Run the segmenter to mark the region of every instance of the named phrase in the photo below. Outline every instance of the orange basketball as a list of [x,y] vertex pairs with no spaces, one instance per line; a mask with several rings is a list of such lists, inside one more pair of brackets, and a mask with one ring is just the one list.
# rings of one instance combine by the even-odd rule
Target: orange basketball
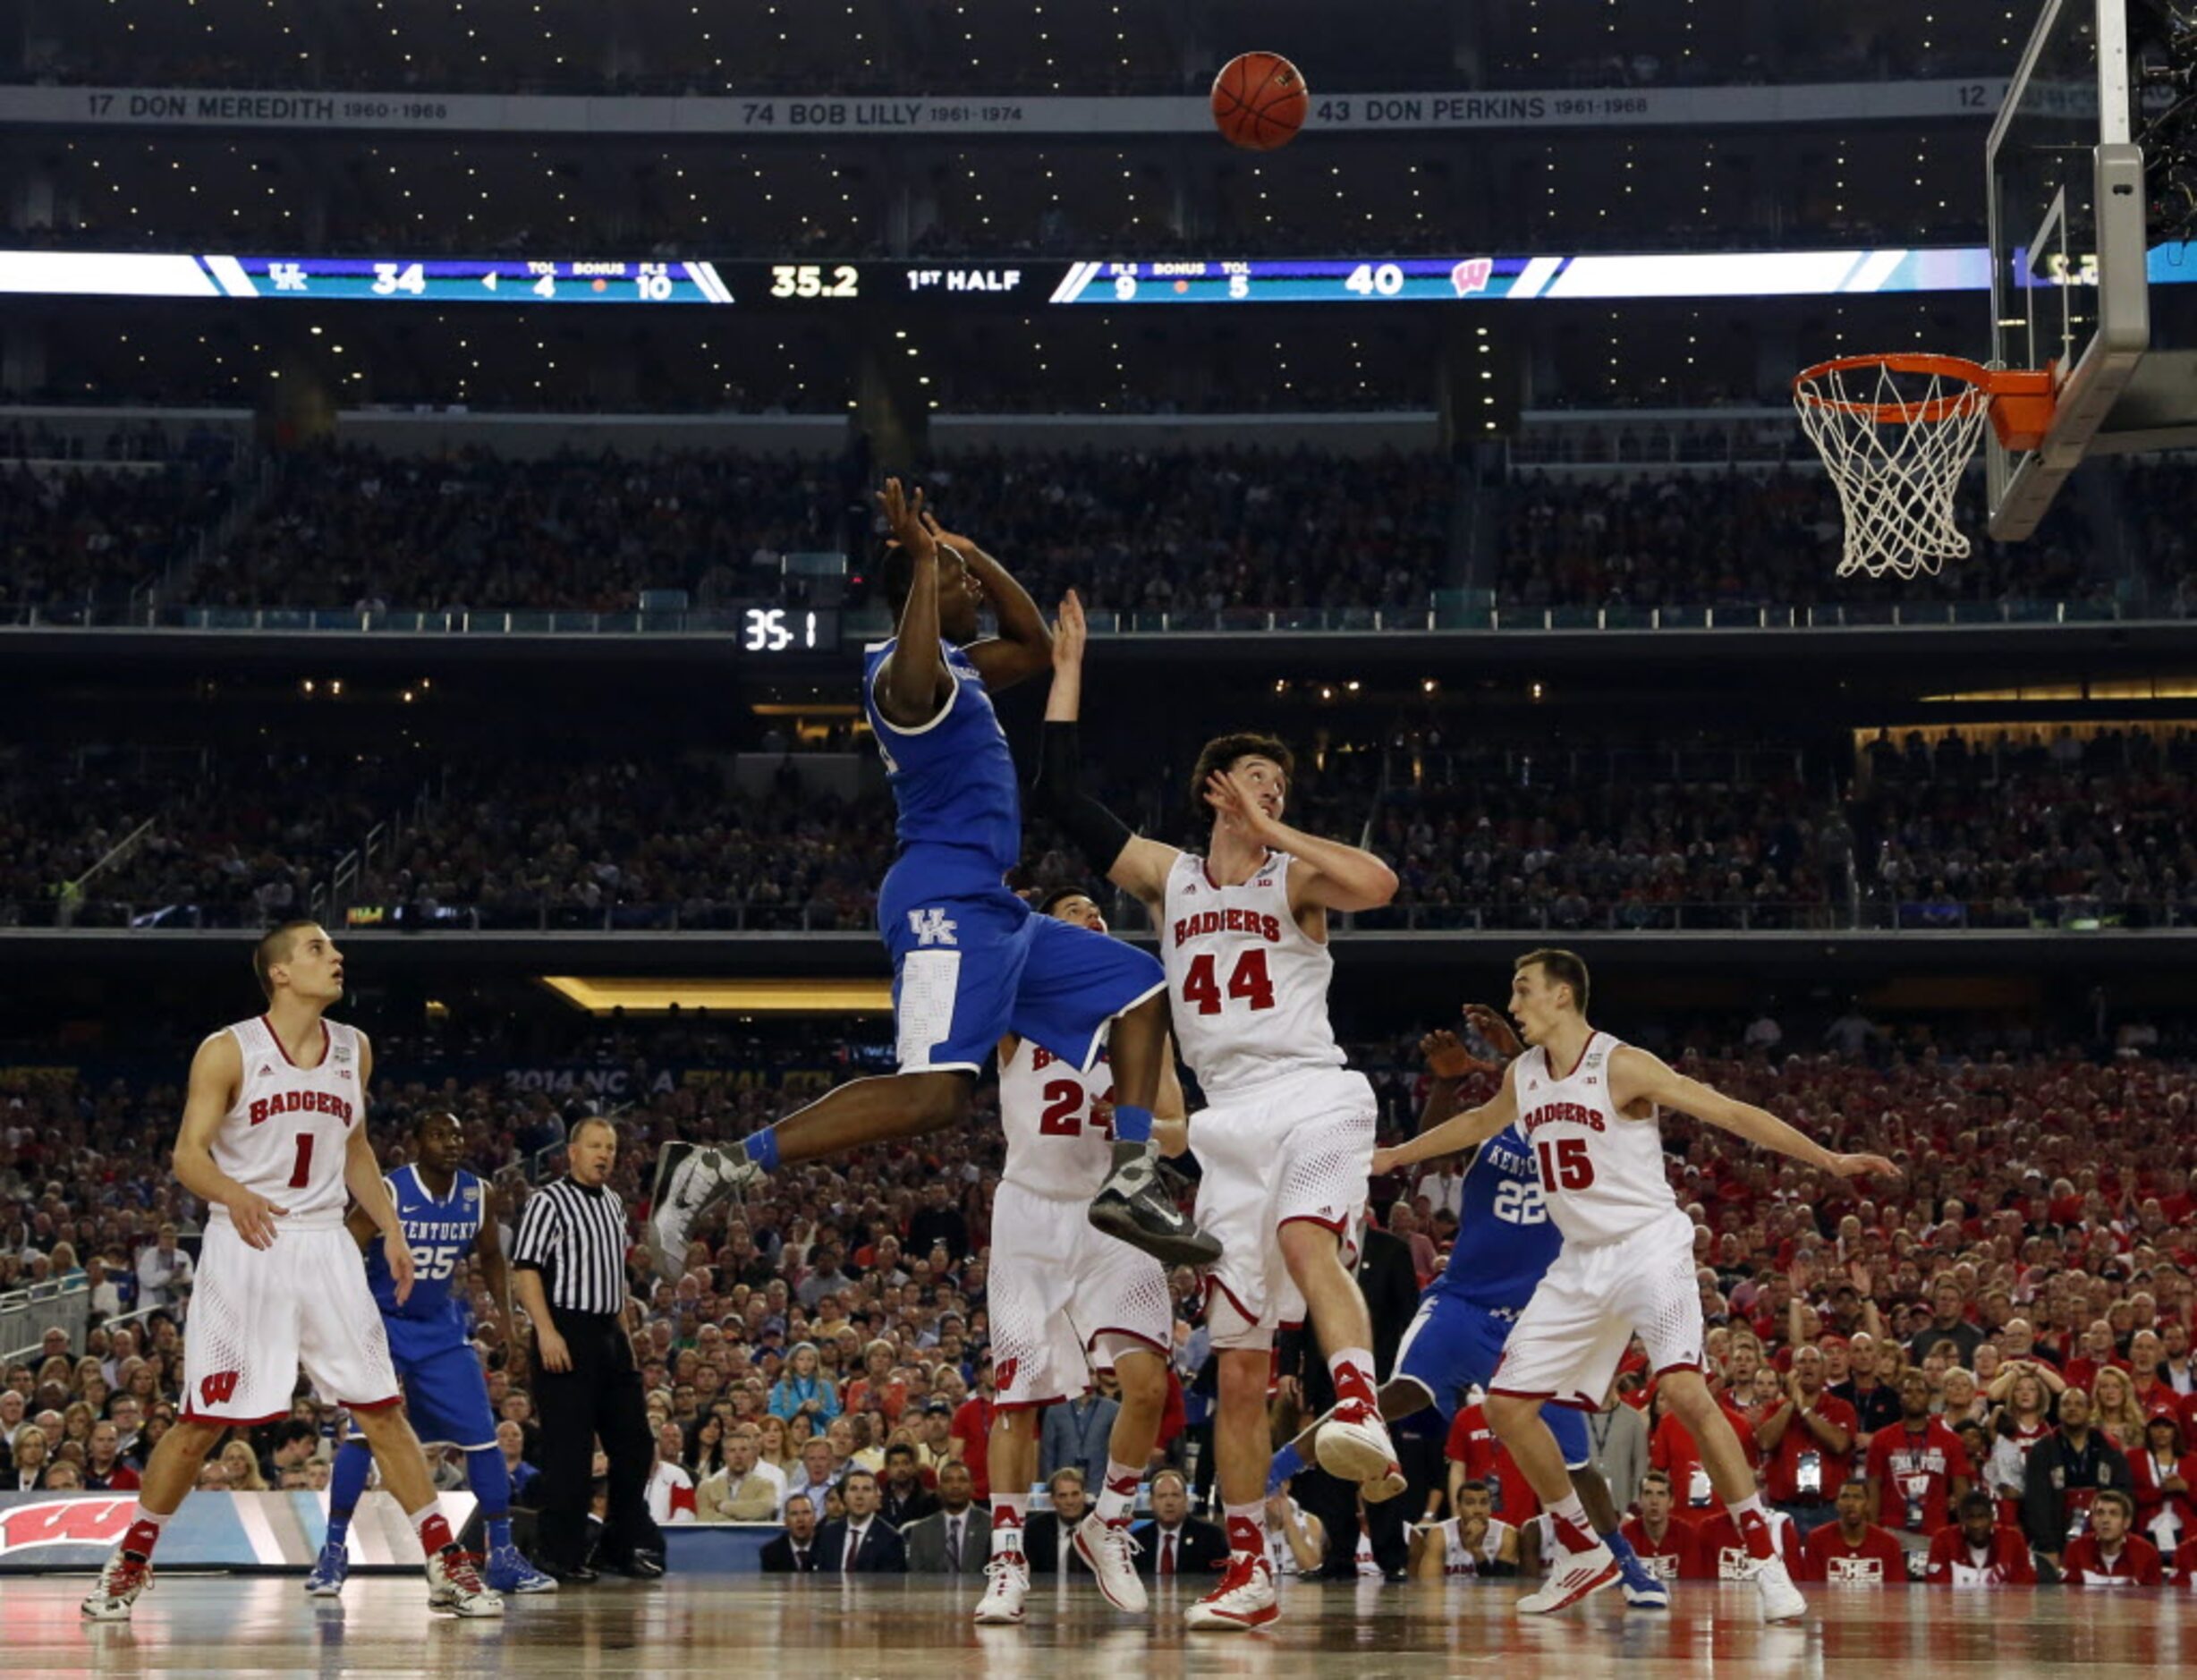
[[1296,135],[1307,115],[1309,95],[1303,77],[1291,61],[1273,52],[1254,51],[1240,55],[1223,66],[1211,87],[1211,108],[1217,126],[1229,142],[1242,148],[1262,151],[1281,148]]

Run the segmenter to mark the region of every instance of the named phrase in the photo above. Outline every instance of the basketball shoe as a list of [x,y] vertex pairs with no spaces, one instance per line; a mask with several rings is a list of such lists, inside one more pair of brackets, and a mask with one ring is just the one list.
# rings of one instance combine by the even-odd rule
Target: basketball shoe
[[1773,1557],[1757,1563],[1752,1575],[1760,1598],[1761,1616],[1764,1622],[1774,1624],[1796,1620],[1806,1613],[1806,1601],[1793,1582],[1784,1561],[1780,1557]]
[[1188,1628],[1219,1631],[1243,1631],[1273,1623],[1278,1616],[1278,1601],[1270,1564],[1267,1558],[1240,1551],[1232,1553],[1227,1568],[1218,1585],[1184,1612]]
[[1079,1524],[1073,1534],[1074,1549],[1091,1569],[1103,1595],[1115,1608],[1139,1614],[1148,1609],[1148,1593],[1137,1574],[1133,1561],[1140,1547],[1131,1536],[1127,1521],[1104,1523],[1094,1511]]
[[1589,1550],[1576,1551],[1560,1547],[1546,1583],[1534,1592],[1517,1600],[1516,1608],[1523,1615],[1549,1615],[1565,1608],[1620,1580],[1620,1573],[1609,1548],[1597,1541]]
[[764,1177],[763,1170],[742,1151],[674,1141],[659,1150],[644,1236],[657,1277],[675,1285],[683,1275],[691,1235],[704,1215],[720,1201],[735,1197]]
[[987,1589],[974,1609],[975,1623],[988,1625],[1019,1624],[1023,1620],[1023,1603],[1031,1585],[1028,1560],[1018,1552],[1005,1552],[995,1555],[986,1567]]
[[318,1598],[335,1598],[340,1596],[347,1577],[348,1565],[347,1547],[340,1544],[329,1543],[323,1546],[304,1584],[306,1594]]
[[1170,1265],[1209,1266],[1220,1257],[1220,1243],[1179,1210],[1159,1175],[1157,1152],[1149,1143],[1116,1142],[1113,1170],[1088,1207],[1090,1226]]
[[99,1621],[125,1621],[130,1618],[135,1600],[152,1582],[152,1569],[148,1560],[116,1547],[103,1566],[95,1588],[81,1600],[81,1610],[85,1618]]
[[475,1555],[454,1551],[430,1553],[426,1561],[429,1608],[465,1618],[503,1616],[505,1608],[500,1595],[486,1587],[479,1575]]

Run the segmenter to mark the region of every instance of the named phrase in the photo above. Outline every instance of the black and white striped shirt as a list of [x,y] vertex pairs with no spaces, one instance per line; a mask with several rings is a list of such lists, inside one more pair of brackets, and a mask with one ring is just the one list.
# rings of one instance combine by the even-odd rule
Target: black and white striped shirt
[[585,1187],[567,1176],[534,1193],[523,1209],[512,1258],[513,1265],[541,1271],[550,1306],[564,1311],[607,1314],[623,1311],[627,1297],[624,1261],[626,1236],[624,1211],[618,1197],[607,1189]]

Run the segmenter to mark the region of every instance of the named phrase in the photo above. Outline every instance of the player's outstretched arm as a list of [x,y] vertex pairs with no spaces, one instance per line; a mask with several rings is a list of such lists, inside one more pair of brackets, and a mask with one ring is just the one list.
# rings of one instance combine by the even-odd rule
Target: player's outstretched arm
[[1234,819],[1263,845],[1289,853],[1294,860],[1287,886],[1293,911],[1310,904],[1341,912],[1380,908],[1392,901],[1401,884],[1391,868],[1373,853],[1355,846],[1311,836],[1268,813],[1248,779],[1240,773],[1217,769],[1209,779],[1204,797],[1224,819]]
[[927,512],[921,518],[934,542],[960,555],[994,609],[997,635],[971,643],[963,650],[978,668],[988,689],[995,692],[1022,683],[1052,665],[1052,632],[1029,592],[997,562],[971,539],[946,530]]
[[183,1119],[171,1158],[175,1175],[182,1187],[208,1204],[220,1204],[227,1209],[239,1234],[253,1248],[267,1249],[276,1241],[276,1221],[288,1211],[224,1174],[212,1158],[212,1144],[243,1079],[241,1052],[233,1035],[225,1031],[208,1036],[195,1053],[190,1071]]
[[1900,1170],[1885,1157],[1869,1153],[1841,1154],[1827,1149],[1768,1111],[1729,1097],[1706,1083],[1677,1073],[1652,1053],[1625,1045],[1612,1057],[1609,1074],[1611,1101],[1621,1112],[1642,1099],[1692,1116],[1759,1145],[1845,1178],[1872,1174],[1897,1179]]
[[1400,1145],[1375,1150],[1370,1171],[1377,1176],[1430,1158],[1476,1148],[1516,1120],[1516,1108],[1509,1078],[1506,1078],[1488,1103],[1454,1116]]
[[1052,643],[1053,678],[1045,714],[1039,768],[1031,790],[1033,805],[1052,819],[1107,880],[1140,899],[1157,918],[1169,873],[1180,854],[1178,849],[1134,835],[1116,815],[1082,788],[1079,718],[1082,666],[1088,632],[1081,601],[1072,589],[1062,600]]
[[413,1283],[413,1258],[394,1201],[370,1144],[364,1119],[372,1069],[371,1047],[361,1032],[360,1106],[362,1123],[352,1130],[346,1147],[344,1178],[355,1203],[381,1233],[385,1255],[394,1288],[395,1300],[400,1305],[407,1299]]
[[936,544],[921,517],[922,491],[907,496],[899,479],[894,477],[877,497],[894,541],[908,553],[912,564],[912,583],[897,625],[895,645],[876,673],[874,691],[879,711],[887,722],[904,728],[914,728],[935,719],[945,702],[952,682],[940,645]]

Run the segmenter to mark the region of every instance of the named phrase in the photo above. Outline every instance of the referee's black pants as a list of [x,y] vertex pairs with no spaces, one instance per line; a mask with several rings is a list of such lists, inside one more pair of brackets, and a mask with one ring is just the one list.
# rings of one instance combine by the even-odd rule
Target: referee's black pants
[[559,1569],[575,1568],[588,1561],[593,1450],[598,1438],[607,1458],[607,1506],[598,1555],[614,1568],[629,1563],[637,1549],[663,1553],[664,1538],[646,1509],[646,1491],[653,1455],[640,1379],[617,1315],[581,1313],[552,1308],[552,1318],[570,1353],[571,1370],[558,1373],[536,1365],[534,1397],[540,1420],[542,1469],[537,1534],[542,1563]]

